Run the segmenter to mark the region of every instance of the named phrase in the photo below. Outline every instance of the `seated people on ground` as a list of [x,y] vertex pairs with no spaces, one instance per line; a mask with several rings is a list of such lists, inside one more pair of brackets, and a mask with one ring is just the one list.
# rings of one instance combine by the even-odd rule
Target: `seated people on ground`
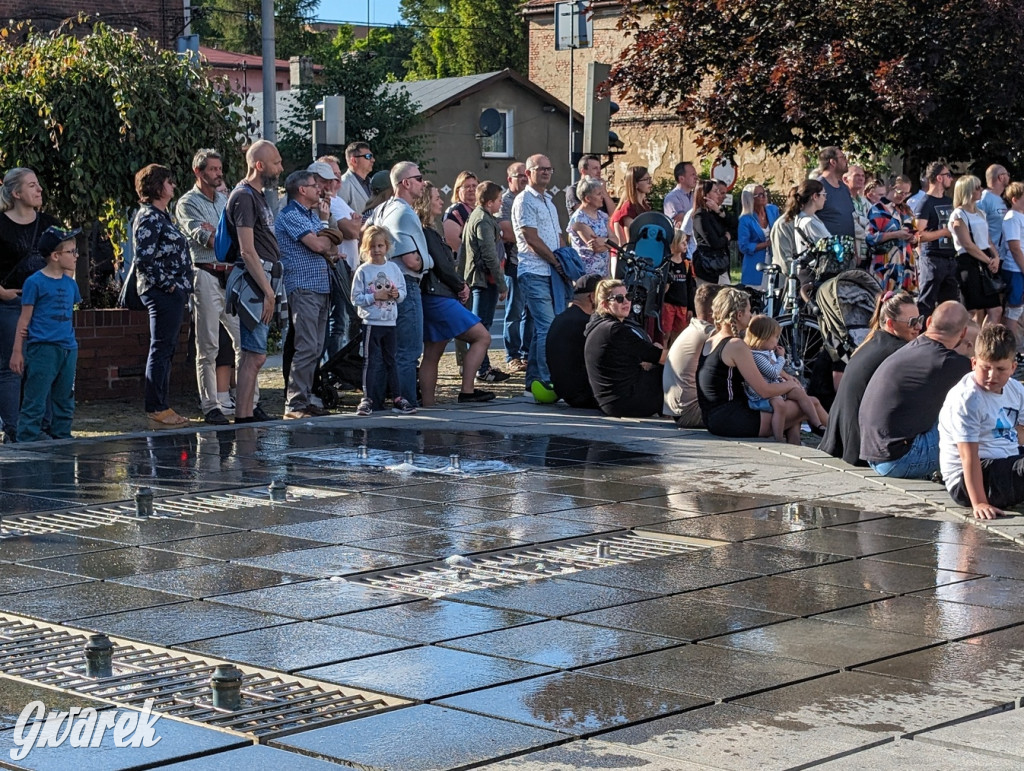
[[890,292],[879,296],[871,322],[869,334],[853,353],[841,380],[830,413],[830,419],[819,449],[852,465],[867,466],[860,456],[861,443],[858,417],[864,392],[871,377],[884,360],[920,334],[923,318],[919,313],[914,296],[906,292]]
[[1011,331],[1000,325],[984,327],[978,338],[972,363],[974,372],[964,375],[948,392],[939,416],[940,465],[945,485],[952,498],[959,504],[971,507],[976,518],[992,519],[1004,513],[1003,509],[1024,502],[1024,462],[1018,442],[1017,426],[1024,425],[1024,385],[1011,378],[1016,368],[1016,339]]
[[670,347],[663,373],[663,387],[665,394],[664,410],[668,415],[673,416],[679,428],[697,428],[705,426],[697,400],[696,373],[700,355],[706,341],[715,331],[711,306],[722,285],[716,284],[704,284],[696,290],[694,297],[695,316]]
[[587,373],[596,401],[605,414],[616,417],[646,417],[660,412],[663,403],[662,380],[662,364],[665,352],[661,346],[651,342],[644,330],[628,319],[631,303],[624,283],[617,280],[603,280],[597,286],[595,296],[597,308],[585,331],[586,340],[584,351]]
[[939,305],[928,321],[926,331],[882,362],[868,383],[859,412],[861,443],[860,455],[879,475],[902,478],[929,478],[939,467],[939,456],[937,419],[944,399],[950,388],[970,370],[970,361],[954,350],[967,334],[968,312],[958,301],[948,301]]
[[[704,346],[697,372],[697,394],[705,425],[712,434],[729,437],[767,437],[772,435],[772,414],[757,412],[750,407],[743,386],[746,381],[764,399],[804,389],[794,380],[776,384],[767,384],[759,372],[750,349],[742,339],[751,317],[748,294],[738,289],[725,286],[715,298],[712,308],[716,331]],[[796,401],[786,401],[780,406],[785,415],[784,430],[787,441],[799,445],[802,413]]]
[[555,393],[570,406],[580,408],[597,408],[598,404],[594,396],[587,373],[584,355],[585,329],[595,309],[594,293],[603,276],[596,274],[586,274],[575,281],[573,300],[567,309],[554,318],[548,333],[546,357]]

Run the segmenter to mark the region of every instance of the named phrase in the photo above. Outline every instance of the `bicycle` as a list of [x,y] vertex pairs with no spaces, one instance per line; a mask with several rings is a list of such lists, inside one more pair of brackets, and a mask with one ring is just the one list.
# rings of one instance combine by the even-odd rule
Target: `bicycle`
[[819,324],[814,319],[813,303],[803,301],[800,292],[799,269],[813,266],[813,257],[798,257],[790,261],[784,286],[779,282],[784,269],[775,264],[758,263],[757,270],[767,275],[767,286],[763,293],[764,297],[763,313],[776,319],[781,325],[780,343],[787,352],[787,371],[807,383],[810,364],[824,350],[824,341]]

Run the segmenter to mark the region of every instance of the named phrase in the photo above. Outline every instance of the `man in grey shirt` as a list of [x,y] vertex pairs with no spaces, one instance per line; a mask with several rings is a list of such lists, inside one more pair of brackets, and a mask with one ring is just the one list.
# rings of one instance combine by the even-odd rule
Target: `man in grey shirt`
[[840,235],[853,238],[855,234],[854,223],[854,205],[850,191],[842,179],[849,169],[849,162],[840,147],[830,146],[822,149],[819,154],[819,168],[817,177],[824,187],[826,198],[824,207],[816,214],[832,236]]
[[674,167],[674,174],[677,184],[665,197],[663,203],[663,213],[673,220],[677,228],[681,224],[685,214],[693,208],[692,196],[698,180],[698,174],[692,162],[682,161]]
[[528,180],[525,163],[515,161],[507,167],[507,189],[502,196],[502,204],[498,219],[506,255],[505,274],[508,292],[505,302],[504,337],[507,368],[514,372],[521,372],[526,369],[533,332],[533,327],[522,292],[518,285],[518,253],[515,234],[512,225],[512,207],[516,196],[525,188]]

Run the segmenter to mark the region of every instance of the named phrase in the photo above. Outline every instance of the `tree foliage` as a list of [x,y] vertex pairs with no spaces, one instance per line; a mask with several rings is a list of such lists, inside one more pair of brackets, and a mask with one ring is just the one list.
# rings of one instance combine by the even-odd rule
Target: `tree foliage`
[[1015,54],[1024,42],[1024,5],[1017,0],[983,0],[974,4],[945,0],[892,0],[886,3],[867,3],[862,0],[780,0],[774,3],[751,0],[635,0],[619,22],[633,40],[612,72],[611,85],[633,103],[648,109],[674,109],[702,143],[724,149],[744,142],[783,152],[798,143],[811,147],[838,143],[855,152],[882,152],[895,148],[918,160],[938,157],[1022,160],[1016,123],[1024,110],[1024,82]]
[[[193,3],[193,32],[198,34],[203,45],[211,45],[223,50],[254,55],[262,54],[261,0],[200,0]],[[292,56],[306,54],[318,46],[320,39],[327,39],[327,34],[314,32],[309,25],[315,18],[319,0],[275,0],[274,7],[275,29],[275,57],[286,60]]]
[[525,74],[527,63],[527,48],[525,22],[521,15],[523,0],[401,0],[402,18],[418,32],[412,51],[409,70],[413,77],[424,79],[470,75],[510,68]]
[[345,143],[362,140],[370,144],[376,157],[376,169],[386,168],[400,160],[423,160],[424,140],[413,132],[419,122],[418,109],[404,89],[396,93],[385,89],[384,85],[390,80],[388,59],[367,48],[351,51],[351,37],[343,32],[332,43],[328,58],[322,62],[324,69],[314,85],[297,92],[297,108],[282,122],[280,148],[287,161],[294,163],[306,163],[310,155],[310,125],[312,120],[321,118],[315,105],[326,95],[340,95],[345,97]]
[[122,232],[124,211],[138,201],[134,189],[134,172],[155,161],[173,169],[180,186],[191,178],[191,158],[197,148],[214,146],[226,153],[225,162],[236,173],[241,170],[240,156],[231,151],[241,146],[238,116],[230,110],[238,100],[219,89],[197,65],[148,41],[97,22],[88,35],[71,34],[74,23],[45,35],[22,25],[0,31],[0,169],[23,165],[35,170],[46,191],[46,210],[68,223],[78,224],[101,220],[115,237]]
[[[410,59],[417,36],[411,27],[403,25],[395,25],[387,27],[371,27],[365,37],[356,40],[352,25],[341,25],[335,37],[328,48],[319,52],[329,58],[348,53],[354,53],[377,58],[388,79],[398,81],[405,80],[409,72]],[[322,59],[314,57],[315,62],[319,64]]]

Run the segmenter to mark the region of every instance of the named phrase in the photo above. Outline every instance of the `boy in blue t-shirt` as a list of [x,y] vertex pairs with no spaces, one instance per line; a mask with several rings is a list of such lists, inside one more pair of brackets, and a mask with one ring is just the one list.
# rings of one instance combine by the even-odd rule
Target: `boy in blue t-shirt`
[[74,407],[73,389],[76,369],[78,346],[72,323],[74,305],[82,301],[77,284],[68,274],[75,271],[78,254],[75,239],[82,229],[66,231],[54,226],[47,229],[39,239],[38,250],[47,260],[46,266],[26,279],[21,296],[22,309],[17,326],[9,369],[24,376],[24,394],[18,423],[17,442],[35,441],[41,438],[43,420],[48,399],[53,403],[50,435],[54,438],[70,438]]

